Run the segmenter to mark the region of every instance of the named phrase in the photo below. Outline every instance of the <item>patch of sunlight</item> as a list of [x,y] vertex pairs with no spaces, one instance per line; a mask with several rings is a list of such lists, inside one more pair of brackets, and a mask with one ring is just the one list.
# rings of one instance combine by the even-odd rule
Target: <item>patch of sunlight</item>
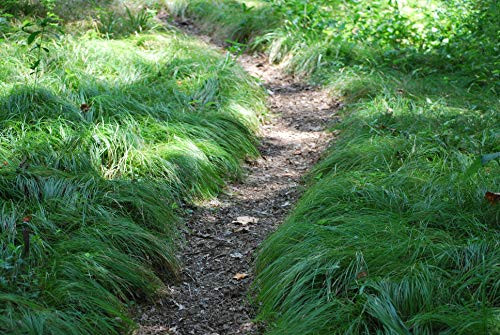
[[251,122],[252,126],[257,127],[258,127],[258,121],[255,115],[255,112],[249,108],[242,105],[233,101],[229,104],[229,110],[233,111],[244,118],[244,120],[249,121]]
[[244,4],[248,7],[252,7],[256,9],[259,9],[264,7],[268,5],[268,4],[262,1],[256,0],[236,0],[236,2],[243,4]]

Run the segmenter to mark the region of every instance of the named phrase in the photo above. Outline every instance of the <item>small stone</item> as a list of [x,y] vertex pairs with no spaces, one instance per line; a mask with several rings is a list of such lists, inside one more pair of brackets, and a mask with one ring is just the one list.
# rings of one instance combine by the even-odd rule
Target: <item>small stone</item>
[[237,259],[244,257],[242,256],[244,255],[239,252],[233,252],[235,253],[231,253],[230,256],[230,257],[235,258],[239,258]]

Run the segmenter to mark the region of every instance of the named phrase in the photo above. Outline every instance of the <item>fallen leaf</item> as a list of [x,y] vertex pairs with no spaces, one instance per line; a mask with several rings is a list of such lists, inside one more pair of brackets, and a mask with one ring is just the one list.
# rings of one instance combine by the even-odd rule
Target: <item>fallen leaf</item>
[[26,216],[23,218],[23,222],[26,223],[30,222],[32,218],[31,216]]
[[485,199],[489,201],[491,204],[495,204],[499,202],[500,200],[500,193],[491,192],[487,191],[485,194]]
[[233,279],[240,280],[244,279],[244,278],[248,277],[248,274],[244,273],[238,273],[234,275],[233,278]]
[[89,105],[85,103],[83,103],[82,105],[81,103],[80,110],[85,113],[86,111],[87,113],[90,109],[90,105]]
[[232,221],[232,223],[237,223],[242,225],[246,225],[250,223],[256,223],[260,220],[259,219],[254,217],[248,216],[239,216],[241,217],[237,217],[236,220]]
[[366,277],[367,277],[368,274],[364,271],[363,271],[359,273],[358,274],[356,278],[359,279]]

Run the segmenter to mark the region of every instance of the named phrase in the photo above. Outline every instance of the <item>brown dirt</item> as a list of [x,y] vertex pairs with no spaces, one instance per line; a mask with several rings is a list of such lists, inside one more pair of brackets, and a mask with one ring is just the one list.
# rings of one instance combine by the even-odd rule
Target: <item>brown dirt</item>
[[[136,334],[214,335],[219,334],[256,334],[260,332],[258,325],[252,322],[256,310],[248,302],[248,292],[255,275],[253,269],[257,249],[263,240],[281,223],[292,208],[301,192],[301,179],[308,169],[316,163],[331,137],[324,129],[334,119],[338,103],[332,100],[324,90],[303,83],[285,74],[278,68],[270,64],[261,56],[242,55],[239,59],[240,64],[253,76],[260,78],[269,95],[268,105],[272,115],[269,121],[261,127],[260,136],[261,140],[260,149],[262,157],[246,164],[247,177],[240,183],[230,184],[219,198],[198,206],[188,220],[185,235],[186,243],[181,250],[184,267],[181,281],[168,288],[168,292],[154,303],[138,306],[136,319],[140,326]],[[243,279],[233,279],[236,274],[246,274]],[[237,221],[257,221],[243,224]]]

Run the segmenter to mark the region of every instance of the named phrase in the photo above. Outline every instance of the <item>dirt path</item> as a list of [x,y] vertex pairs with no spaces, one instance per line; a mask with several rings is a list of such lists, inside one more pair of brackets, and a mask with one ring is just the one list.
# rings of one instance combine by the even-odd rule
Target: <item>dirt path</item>
[[[301,177],[318,160],[331,136],[324,131],[327,123],[331,122],[337,105],[324,91],[301,83],[285,75],[277,68],[268,64],[263,57],[255,57],[244,55],[239,60],[242,66],[251,74],[261,79],[269,94],[268,104],[272,114],[270,121],[261,127],[261,158],[246,165],[247,177],[242,183],[228,185],[225,193],[218,198],[197,208],[187,223],[188,231],[185,236],[187,243],[183,249],[182,259],[184,266],[182,282],[168,288],[169,292],[154,304],[139,307],[137,320],[140,326],[137,334],[174,334],[187,335],[258,334],[259,330],[251,320],[256,314],[248,302],[248,290],[254,277],[253,268],[256,250],[263,240],[284,220],[301,192]],[[239,280],[233,277],[242,273]]]

